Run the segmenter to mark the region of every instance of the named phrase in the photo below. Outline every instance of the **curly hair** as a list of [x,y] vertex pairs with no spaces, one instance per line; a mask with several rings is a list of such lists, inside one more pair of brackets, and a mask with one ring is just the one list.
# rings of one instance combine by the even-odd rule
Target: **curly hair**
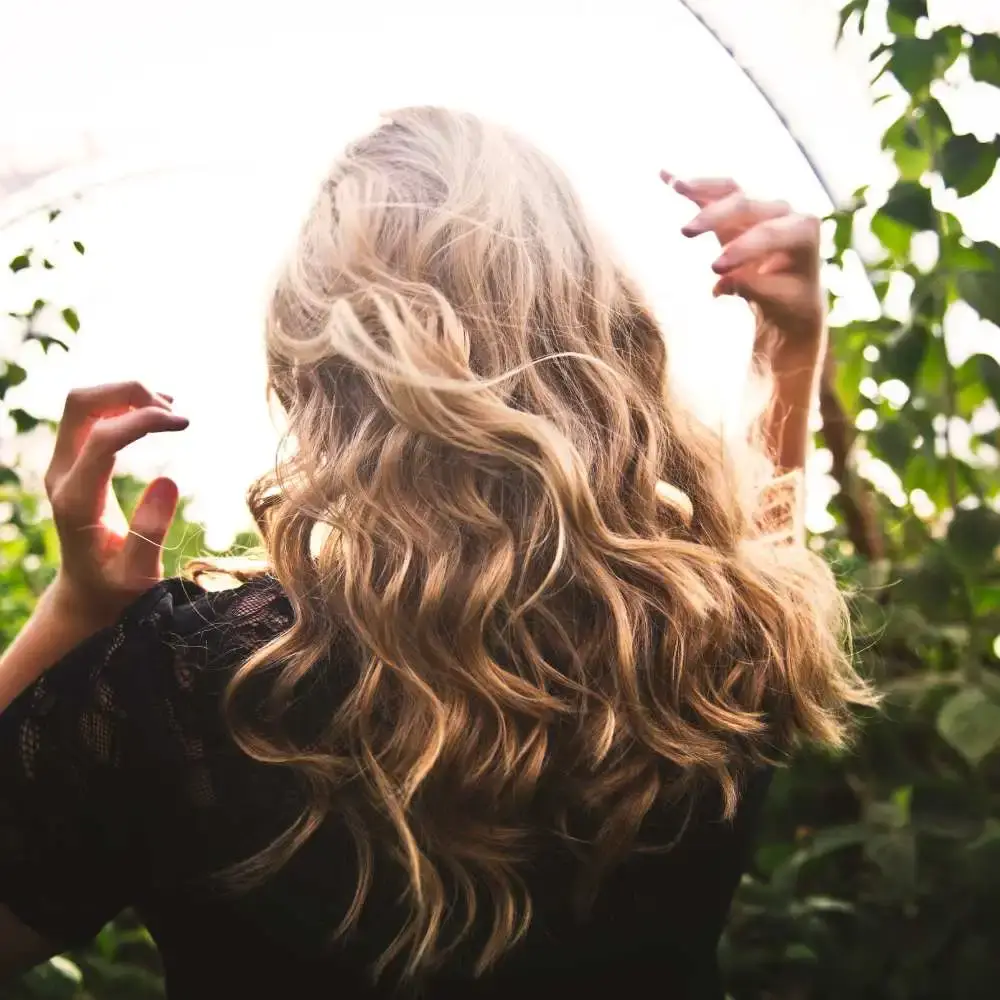
[[[248,658],[231,681],[227,706],[239,746],[257,760],[296,771],[307,784],[309,806],[295,826],[234,874],[254,879],[281,866],[330,815],[349,823],[360,866],[356,894],[340,930],[355,924],[371,885],[377,845],[406,874],[408,915],[378,967],[399,960],[407,976],[437,965],[486,913],[491,918],[476,969],[487,969],[526,932],[532,901],[523,872],[543,832],[564,836],[580,855],[580,900],[591,899],[604,873],[635,848],[643,817],[662,799],[687,800],[713,786],[731,817],[750,769],[781,760],[802,740],[841,748],[850,736],[851,704],[868,704],[874,695],[852,666],[846,605],[829,568],[802,544],[775,545],[761,528],[758,498],[773,472],[761,449],[724,440],[693,417],[670,393],[665,339],[650,310],[597,234],[560,169],[525,139],[470,115],[428,107],[393,112],[375,131],[350,146],[327,178],[272,295],[266,333],[270,388],[284,409],[290,447],[248,494],[275,575],[293,604],[294,625]],[[335,641],[346,634],[359,656],[350,692],[313,742],[299,746],[281,725],[303,680],[324,669]],[[238,712],[236,694],[252,678],[268,678],[268,722]]]

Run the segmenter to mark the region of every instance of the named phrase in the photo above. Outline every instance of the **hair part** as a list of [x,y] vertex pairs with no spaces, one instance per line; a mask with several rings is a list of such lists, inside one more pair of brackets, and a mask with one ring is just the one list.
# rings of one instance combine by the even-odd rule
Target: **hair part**
[[[259,878],[286,861],[331,814],[347,823],[355,838],[359,874],[356,895],[340,930],[357,922],[381,849],[406,876],[408,916],[379,962],[412,976],[441,962],[485,915],[490,928],[478,948],[478,971],[491,967],[523,934],[531,921],[531,898],[522,873],[545,832],[558,831],[581,852],[581,899],[592,897],[603,873],[633,850],[643,818],[667,795],[685,800],[715,788],[731,818],[749,769],[781,759],[802,740],[842,748],[849,737],[851,705],[872,703],[873,694],[851,665],[847,608],[827,565],[802,545],[776,546],[759,527],[758,497],[773,472],[759,449],[725,441],[696,420],[669,392],[667,346],[652,314],[591,225],[563,174],[529,142],[467,114],[411,107],[348,148],[323,187],[275,289],[267,318],[268,381],[286,413],[293,449],[248,494],[273,570],[295,609],[293,627],[247,658],[230,683],[228,705],[236,738],[250,757],[297,771],[309,791],[309,807],[294,828],[232,875]],[[309,746],[298,746],[281,724],[301,683],[324,666],[343,635],[358,652],[357,673],[347,697]],[[268,724],[238,712],[236,698],[249,679],[269,675]]]

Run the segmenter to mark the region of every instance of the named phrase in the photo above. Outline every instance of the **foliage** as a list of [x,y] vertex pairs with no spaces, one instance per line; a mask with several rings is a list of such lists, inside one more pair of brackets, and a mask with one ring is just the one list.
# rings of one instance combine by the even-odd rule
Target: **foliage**
[[[856,595],[858,657],[886,694],[885,708],[867,719],[854,754],[838,758],[808,752],[776,776],[752,869],[740,888],[722,951],[734,1000],[976,1000],[994,995],[1000,958],[1000,671],[993,644],[1000,631],[1000,515],[997,511],[1000,366],[992,353],[957,357],[945,331],[962,310],[1000,324],[1000,247],[968,238],[947,205],[947,191],[962,199],[976,193],[995,173],[1000,139],[956,133],[943,104],[945,72],[960,64],[982,85],[1000,87],[1000,36],[967,34],[959,24],[928,31],[926,0],[888,0],[890,41],[874,52],[873,64],[882,85],[893,78],[906,94],[906,105],[883,139],[899,177],[884,198],[868,188],[831,215],[832,265],[841,267],[866,225],[881,250],[863,261],[881,309],[876,318],[850,322],[832,330],[833,364],[823,379],[821,444],[829,448],[840,491],[833,504],[838,524],[816,540]],[[155,951],[146,933],[128,913],[104,930],[93,946],[40,967],[15,987],[15,998],[149,998],[161,996]],[[57,544],[42,501],[21,484],[16,469],[0,465],[0,646],[14,634],[53,573]],[[40,300],[17,318],[26,342],[64,350],[80,325],[75,313]],[[168,540],[168,572],[204,549],[204,531],[182,513]],[[0,404],[27,376],[23,364],[0,359]],[[46,422],[16,407],[6,411],[18,434],[34,433]],[[11,260],[11,271],[55,265],[34,249]],[[873,18],[866,0],[850,0],[841,24]],[[137,496],[141,483],[124,478],[115,482],[126,506]],[[918,264],[917,244],[930,239],[937,248],[933,266]],[[892,305],[892,291],[902,285],[910,300],[902,315]],[[879,462],[899,481],[867,481]]]
[[[823,546],[857,596],[858,656],[886,694],[884,710],[868,720],[855,753],[839,760],[808,754],[777,776],[751,875],[742,884],[723,949],[735,999],[972,1000],[995,995],[1000,956],[1000,677],[994,643],[1000,629],[998,418],[1000,367],[992,353],[959,358],[945,333],[963,312],[1000,324],[1000,247],[966,237],[947,200],[974,194],[994,176],[1000,140],[955,133],[946,110],[949,68],[966,62],[973,80],[1000,87],[1000,37],[968,34],[957,24],[929,31],[925,0],[890,0],[887,19],[892,38],[872,55],[880,87],[892,76],[906,94],[905,106],[882,143],[899,176],[884,200],[867,188],[831,217],[834,265],[842,265],[867,218],[881,250],[864,262],[882,315],[831,330],[834,366],[825,379],[822,442],[832,451],[841,493],[835,502],[838,524]],[[900,480],[875,490],[862,474],[878,460]],[[874,17],[866,0],[851,0],[842,19]],[[918,263],[917,236],[937,246],[933,264]],[[909,289],[908,308],[900,315],[889,296]]]

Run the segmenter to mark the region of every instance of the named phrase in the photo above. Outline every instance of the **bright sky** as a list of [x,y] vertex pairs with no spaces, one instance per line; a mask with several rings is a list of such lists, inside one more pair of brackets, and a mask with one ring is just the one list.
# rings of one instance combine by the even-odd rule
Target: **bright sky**
[[[248,482],[272,460],[274,439],[263,402],[261,316],[269,275],[286,249],[328,163],[347,139],[373,124],[379,111],[403,104],[438,103],[466,108],[512,125],[536,140],[564,165],[629,266],[644,283],[667,329],[679,382],[707,418],[723,419],[739,398],[751,334],[746,311],[738,302],[711,300],[713,246],[708,239],[686,242],[677,230],[694,212],[657,181],[661,165],[681,174],[735,174],[754,194],[782,198],[822,214],[830,205],[786,131],[729,57],[677,0],[512,0],[479,14],[480,5],[436,1],[363,3],[288,1],[278,5],[176,2],[159,10],[118,0],[0,0],[0,22],[7,45],[0,67],[0,170],[76,161],[75,165],[0,205],[0,250],[9,256],[55,235],[87,244],[84,258],[62,249],[56,271],[0,276],[1,311],[22,308],[39,295],[76,307],[83,325],[70,353],[32,360],[30,384],[7,399],[55,416],[69,386],[135,377],[172,394],[193,423],[184,434],[137,444],[123,459],[124,466],[145,475],[165,472],[175,477],[221,544],[244,519],[242,496]],[[878,122],[867,107],[860,47],[831,55],[836,4],[830,0],[702,0],[697,7],[738,32],[742,51],[771,78],[787,63],[784,96],[798,120],[811,122],[827,175],[843,195],[877,171]],[[17,221],[31,206],[89,183],[91,192],[46,232],[34,218]],[[978,17],[996,0],[953,0]],[[863,283],[855,302],[867,305]]]

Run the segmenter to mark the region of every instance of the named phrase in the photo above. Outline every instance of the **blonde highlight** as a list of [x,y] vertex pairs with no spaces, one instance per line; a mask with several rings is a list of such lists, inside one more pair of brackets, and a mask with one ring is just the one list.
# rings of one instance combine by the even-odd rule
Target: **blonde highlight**
[[[294,625],[248,657],[230,683],[226,706],[241,749],[257,760],[296,770],[308,791],[309,806],[296,826],[232,874],[252,881],[280,867],[332,814],[347,823],[357,846],[358,883],[340,931],[355,926],[371,885],[378,845],[405,874],[408,916],[379,962],[413,976],[443,961],[486,914],[490,928],[478,946],[478,971],[489,968],[526,932],[531,920],[531,897],[524,874],[542,832],[555,831],[581,854],[580,900],[593,897],[603,873],[633,850],[643,818],[666,796],[690,803],[703,788],[718,790],[726,816],[735,814],[742,782],[754,767],[782,759],[802,740],[842,748],[850,737],[850,705],[872,703],[873,694],[852,668],[846,606],[828,566],[801,544],[776,545],[760,519],[759,498],[773,473],[759,449],[725,442],[677,403],[667,385],[667,353],[661,329],[593,229],[561,171],[525,140],[467,114],[418,107],[401,111],[348,149],[325,184],[273,295],[267,322],[268,376],[296,446],[248,494],[275,574],[294,609]],[[297,745],[281,726],[301,683],[320,669],[344,636],[357,654],[356,676],[345,699],[309,746]],[[268,678],[267,725],[237,707],[249,679]]]

